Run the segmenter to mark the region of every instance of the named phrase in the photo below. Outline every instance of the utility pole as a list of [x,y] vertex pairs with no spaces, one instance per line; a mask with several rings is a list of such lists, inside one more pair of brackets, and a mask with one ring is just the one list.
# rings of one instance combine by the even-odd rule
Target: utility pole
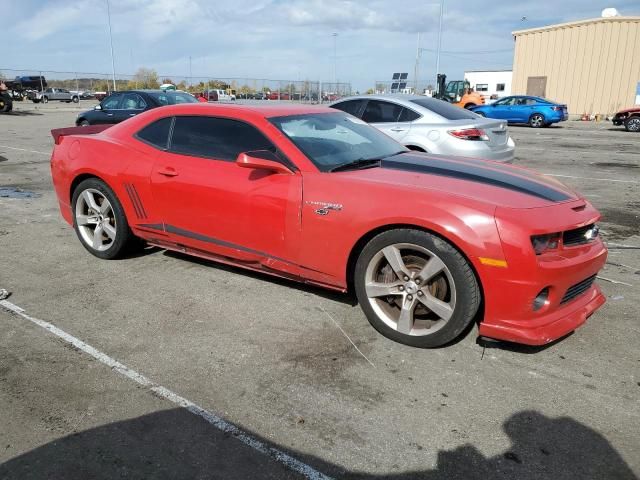
[[332,34],[334,41],[334,69],[333,76],[334,88],[336,92],[333,93],[337,93],[337,66],[336,67],[337,61],[337,39],[338,33],[333,32],[335,33]]
[[421,41],[421,32],[419,32],[418,35],[417,48],[416,53],[416,57],[414,71],[414,94],[418,94],[418,86],[419,66],[421,54],[421,49],[420,45]]
[[440,0],[440,12],[439,21],[438,38],[438,42],[436,58],[436,78],[440,71],[440,53],[441,49],[442,29],[443,14],[444,4],[444,0]]
[[116,86],[115,73],[115,66],[114,55],[112,35],[111,23],[110,10],[109,0],[106,0],[108,17],[108,22],[110,42],[111,59],[112,67],[113,92],[117,90]]
[[190,81],[189,82],[191,88],[193,84],[192,69],[192,58],[193,57],[189,56],[189,67],[190,77]]

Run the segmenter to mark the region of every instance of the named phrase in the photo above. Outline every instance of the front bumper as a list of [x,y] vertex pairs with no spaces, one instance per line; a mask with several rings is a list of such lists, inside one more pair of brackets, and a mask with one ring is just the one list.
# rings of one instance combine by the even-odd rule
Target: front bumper
[[[503,246],[507,268],[483,267],[479,270],[485,296],[485,316],[479,327],[480,335],[508,341],[532,345],[544,345],[564,336],[577,328],[606,301],[597,283],[592,283],[580,293],[567,301],[565,295],[582,282],[594,278],[604,265],[607,257],[607,250],[600,238],[575,246],[562,246],[557,250],[537,256],[533,254],[529,233],[523,234],[529,228],[523,225],[547,225],[551,231],[564,231],[591,224],[599,218],[598,212],[586,202],[578,201],[541,209],[510,209],[512,218],[497,218],[496,222]],[[548,292],[547,300],[539,309],[534,308],[534,299],[546,288]],[[573,211],[581,204],[586,205],[580,213]]]

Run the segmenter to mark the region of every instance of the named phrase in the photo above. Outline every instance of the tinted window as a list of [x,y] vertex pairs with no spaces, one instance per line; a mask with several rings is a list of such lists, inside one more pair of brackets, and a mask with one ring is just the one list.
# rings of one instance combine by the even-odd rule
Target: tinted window
[[225,160],[235,161],[239,153],[256,150],[266,150],[275,151],[274,146],[254,127],[242,122],[228,119],[199,116],[185,117],[176,117],[171,142],[171,151],[184,154]]
[[401,122],[410,122],[420,118],[420,115],[416,112],[412,110],[405,107],[406,108],[403,108],[399,116],[398,121]]
[[352,115],[357,116],[361,107],[365,100],[360,99],[358,100],[351,100],[338,103],[332,106],[332,108],[335,108]]
[[422,99],[413,99],[411,102],[421,106],[448,120],[474,119],[478,118],[477,114],[465,109],[454,106],[444,101],[430,98],[426,98]]
[[118,94],[114,94],[105,99],[102,103],[102,108],[105,109],[118,109],[120,104],[120,101],[122,97],[122,95]]
[[398,118],[403,107],[397,104],[378,100],[370,100],[367,105],[363,114],[362,119],[368,123],[378,123],[397,122]]
[[504,91],[505,89],[505,84],[503,83],[498,83],[496,86],[496,91]]
[[160,105],[170,105],[186,103],[198,103],[197,99],[187,93],[174,91],[166,91],[164,92],[148,92],[148,95],[155,99]]
[[146,108],[146,103],[143,98],[139,95],[135,93],[127,93],[123,95],[122,106],[119,108],[129,110],[142,110]]
[[156,121],[139,131],[136,135],[138,138],[152,145],[162,149],[166,149],[168,145],[168,141],[169,133],[172,121],[172,117],[168,117]]

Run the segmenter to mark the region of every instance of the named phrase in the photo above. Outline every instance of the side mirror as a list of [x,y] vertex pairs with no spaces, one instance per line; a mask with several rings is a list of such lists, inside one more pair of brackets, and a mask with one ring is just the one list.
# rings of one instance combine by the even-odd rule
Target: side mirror
[[236,160],[236,163],[239,167],[246,168],[266,170],[274,173],[287,174],[292,174],[293,172],[279,160],[277,156],[273,152],[266,150],[255,150],[257,151],[244,152],[239,154]]
[[95,106],[94,105],[94,110],[102,110],[102,108],[100,104],[99,104]]

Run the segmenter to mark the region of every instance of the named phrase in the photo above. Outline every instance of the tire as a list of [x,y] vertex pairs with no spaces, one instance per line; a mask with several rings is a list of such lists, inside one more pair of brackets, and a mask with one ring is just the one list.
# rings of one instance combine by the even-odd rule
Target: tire
[[12,110],[12,101],[6,98],[0,98],[0,113],[4,113],[8,112]]
[[624,124],[626,131],[633,132],[640,132],[640,117],[629,117],[624,123]]
[[78,103],[79,101],[79,97],[75,96],[72,97],[72,102],[74,103]]
[[[357,260],[354,273],[354,282],[357,299],[370,324],[383,335],[397,342],[420,348],[433,348],[442,346],[457,338],[471,323],[479,307],[481,299],[480,289],[474,273],[464,256],[452,245],[438,236],[414,229],[397,229],[381,233],[368,242],[361,252]],[[428,279],[420,279],[419,274],[425,265],[429,265],[431,272]]]
[[464,106],[465,109],[471,109],[469,108],[473,107],[477,106],[473,103],[469,103]]
[[31,100],[33,101],[32,102],[36,104],[41,102],[40,101],[40,100],[35,98]]
[[[134,242],[134,237],[129,227],[121,204],[110,188],[102,181],[96,178],[90,178],[81,182],[73,192],[72,201],[73,226],[80,241],[87,251],[100,259],[114,259],[122,256]],[[104,205],[105,199],[109,204]],[[97,235],[98,228],[102,228]],[[105,226],[110,227],[109,231]]]
[[44,96],[43,98],[42,96],[42,102],[44,103],[48,103],[49,100],[48,97]]
[[83,119],[77,123],[77,126],[90,126],[89,120]]
[[540,128],[544,126],[545,124],[545,119],[543,115],[538,113],[534,113],[534,114],[530,116],[528,124],[533,128]]

